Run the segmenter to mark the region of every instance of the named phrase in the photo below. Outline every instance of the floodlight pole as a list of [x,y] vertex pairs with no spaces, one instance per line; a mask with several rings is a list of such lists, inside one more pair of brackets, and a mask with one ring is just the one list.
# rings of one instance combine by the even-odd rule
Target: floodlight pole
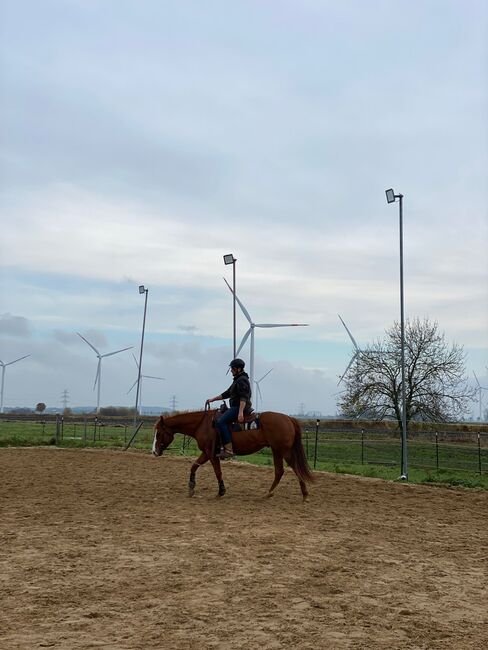
[[406,408],[405,355],[405,329],[404,306],[404,284],[403,261],[403,194],[396,194],[391,190],[386,190],[387,202],[392,203],[399,198],[399,233],[400,255],[400,305],[401,349],[401,368],[402,388],[401,392],[402,408],[402,447],[401,480],[408,480],[408,461],[407,438]]
[[138,412],[138,408],[140,393],[141,374],[143,350],[145,329],[146,317],[148,294],[148,289],[141,285],[139,288],[139,294],[145,293],[144,311],[143,320],[139,360],[138,373],[137,385],[136,392],[136,398],[134,418],[134,429],[136,426]]

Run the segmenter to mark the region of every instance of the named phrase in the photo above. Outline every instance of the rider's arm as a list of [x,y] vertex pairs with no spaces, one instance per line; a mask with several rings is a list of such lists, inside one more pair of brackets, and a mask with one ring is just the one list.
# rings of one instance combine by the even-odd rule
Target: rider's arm
[[223,395],[219,395],[212,398],[207,399],[206,402],[209,403],[219,400],[221,400],[223,399]]
[[240,422],[242,422],[244,418],[244,411],[246,404],[247,403],[245,399],[241,399],[239,403],[239,407],[238,420]]

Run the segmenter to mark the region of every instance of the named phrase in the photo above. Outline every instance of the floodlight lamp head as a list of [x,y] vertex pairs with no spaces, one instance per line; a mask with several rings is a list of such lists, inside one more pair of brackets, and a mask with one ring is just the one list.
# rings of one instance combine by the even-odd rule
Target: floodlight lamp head
[[236,260],[233,255],[234,254],[227,254],[223,256],[225,266],[226,265],[233,264]]
[[140,285],[139,288],[139,293],[141,294],[145,293],[146,290],[144,285]]
[[393,189],[387,189],[385,192],[387,200],[387,201],[389,204],[395,202],[395,194]]

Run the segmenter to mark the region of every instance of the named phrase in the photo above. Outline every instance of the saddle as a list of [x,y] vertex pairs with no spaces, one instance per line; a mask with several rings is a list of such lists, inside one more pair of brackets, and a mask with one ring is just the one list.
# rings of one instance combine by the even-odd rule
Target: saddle
[[[252,411],[249,413],[244,415],[244,421],[242,424],[236,421],[231,423],[230,428],[232,432],[244,431],[253,429],[257,429],[260,427],[259,416],[256,412]],[[212,426],[217,429],[217,423],[220,418],[228,409],[227,405],[224,403],[222,403],[219,408],[216,412],[212,421]]]

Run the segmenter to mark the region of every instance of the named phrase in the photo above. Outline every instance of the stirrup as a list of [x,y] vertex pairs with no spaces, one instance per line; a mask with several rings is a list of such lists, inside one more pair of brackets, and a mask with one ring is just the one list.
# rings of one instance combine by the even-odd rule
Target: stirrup
[[221,460],[225,460],[230,459],[235,457],[235,453],[228,450],[224,449],[217,454],[217,458]]

